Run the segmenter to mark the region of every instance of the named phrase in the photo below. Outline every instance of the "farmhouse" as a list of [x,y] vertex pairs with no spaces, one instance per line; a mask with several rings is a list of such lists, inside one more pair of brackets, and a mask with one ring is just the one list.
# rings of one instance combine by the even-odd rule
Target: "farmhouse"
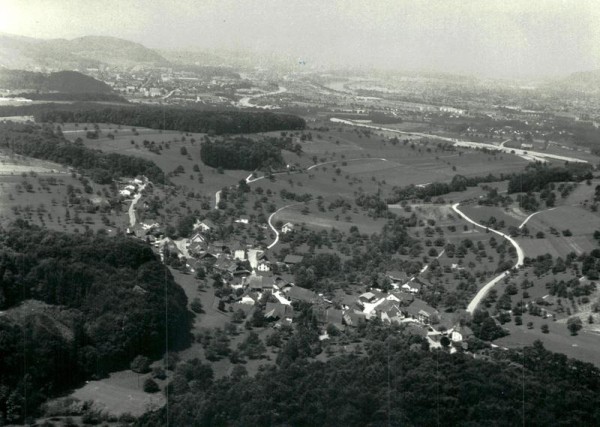
[[471,329],[467,326],[463,326],[457,325],[452,331],[451,336],[451,340],[456,343],[465,341],[472,336],[473,336],[473,333]]
[[285,234],[289,232],[293,231],[294,225],[290,221],[282,226],[281,231],[284,235]]
[[295,255],[289,254],[284,259],[284,263],[289,266],[299,264],[303,261],[303,256],[299,255]]
[[437,315],[437,311],[423,301],[419,299],[415,299],[409,306],[404,308],[403,311],[405,316],[416,320],[421,323],[425,324],[429,324],[435,315]]
[[297,286],[293,286],[287,290],[287,297],[292,301],[299,301],[312,303],[317,302],[319,298],[317,294],[311,290]]
[[268,320],[285,320],[291,323],[293,318],[294,312],[293,308],[289,305],[278,303],[267,302],[264,313],[264,317]]

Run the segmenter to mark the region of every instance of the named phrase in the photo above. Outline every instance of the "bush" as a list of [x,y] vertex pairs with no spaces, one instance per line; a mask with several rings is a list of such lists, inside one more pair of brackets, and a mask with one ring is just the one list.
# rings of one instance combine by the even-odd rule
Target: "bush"
[[141,374],[149,372],[150,368],[150,361],[147,357],[140,355],[139,355],[131,362],[130,367],[132,371],[137,373],[141,373]]
[[199,313],[198,314],[203,312],[203,309],[202,304],[199,298],[194,298],[194,299],[190,305],[191,310],[195,313]]
[[144,392],[149,393],[155,393],[159,391],[160,391],[160,387],[158,385],[153,379],[149,378],[144,381],[143,388]]

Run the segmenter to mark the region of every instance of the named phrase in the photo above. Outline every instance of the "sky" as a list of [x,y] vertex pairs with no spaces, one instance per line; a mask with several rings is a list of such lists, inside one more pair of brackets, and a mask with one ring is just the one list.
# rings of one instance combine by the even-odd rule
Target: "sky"
[[388,69],[436,71],[497,77],[515,77],[556,76],[584,70],[600,69],[600,0],[253,0],[0,0],[0,32],[43,38],[73,38],[85,35],[109,35],[139,42],[148,47],[180,49],[193,47],[278,53],[304,60],[309,65],[370,67]]

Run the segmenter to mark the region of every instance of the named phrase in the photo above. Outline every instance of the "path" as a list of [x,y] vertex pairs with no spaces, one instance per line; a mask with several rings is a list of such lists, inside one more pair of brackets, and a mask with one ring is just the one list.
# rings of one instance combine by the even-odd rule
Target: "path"
[[135,210],[135,206],[138,202],[142,196],[142,192],[146,186],[146,182],[140,186],[140,187],[137,194],[134,197],[128,211],[129,214],[130,224],[131,227],[135,226],[137,221],[136,218]]
[[517,252],[517,261],[514,266],[498,275],[481,288],[472,300],[467,307],[467,312],[472,314],[483,299],[493,287],[510,273],[513,269],[521,267],[523,265],[524,257],[524,252],[518,243],[510,236],[501,232],[490,228],[476,222],[470,218],[458,209],[459,203],[452,205],[452,209],[467,221],[476,226],[490,231],[503,237],[509,241],[515,248]]
[[520,224],[518,228],[520,229],[534,216],[540,213],[547,211],[551,211],[555,209],[556,208],[550,208],[550,209],[538,211],[530,215]]
[[269,226],[275,234],[275,238],[272,243],[268,246],[267,245],[267,249],[270,249],[278,243],[279,239],[279,233],[272,223],[272,221],[275,215],[281,211],[292,206],[293,206],[301,204],[302,203],[293,203],[295,204],[290,204],[280,208],[276,211],[271,214],[268,219],[268,224]]
[[514,148],[509,148],[488,143],[484,143],[472,141],[467,141],[431,134],[416,132],[409,132],[396,129],[370,125],[362,123],[358,123],[348,120],[336,118],[331,118],[330,121],[337,123],[347,124],[352,126],[361,127],[408,135],[412,135],[427,138],[434,138],[452,143],[456,146],[471,148],[485,148],[491,150],[514,154],[529,161],[540,161],[544,162],[548,159],[581,163],[588,163],[588,161],[571,157],[552,154]]

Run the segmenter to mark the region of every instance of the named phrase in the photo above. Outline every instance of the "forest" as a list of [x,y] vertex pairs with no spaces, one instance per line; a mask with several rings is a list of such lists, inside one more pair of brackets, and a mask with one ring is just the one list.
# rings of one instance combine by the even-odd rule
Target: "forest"
[[258,169],[278,169],[284,166],[284,162],[281,153],[281,149],[270,141],[256,140],[240,137],[231,139],[227,139],[223,141],[215,141],[207,140],[202,143],[200,153],[202,161],[207,165],[216,168],[220,167],[224,169],[238,169],[250,171]]
[[38,122],[48,122],[63,123],[67,122],[84,123],[111,123],[119,125],[188,132],[215,134],[229,134],[252,133],[285,130],[303,130],[306,125],[304,119],[292,115],[267,112],[246,112],[230,110],[210,111],[172,107],[131,106],[109,107],[100,106],[95,104],[73,104],[68,106],[63,105],[50,107],[35,106],[22,114],[33,115]]
[[138,421],[137,426],[150,427],[166,425],[167,415],[171,425],[202,426],[288,425],[293,426],[347,426],[522,425],[598,425],[600,421],[600,371],[592,365],[547,351],[539,341],[521,350],[482,350],[487,354],[479,359],[462,353],[449,354],[446,350],[429,351],[425,341],[418,337],[393,331],[369,322],[365,348],[321,362],[301,353],[298,340],[290,339],[281,351],[277,366],[265,367],[254,377],[247,376],[242,365],[237,365],[229,376],[215,381],[210,366],[195,360],[179,365],[169,388],[169,409],[147,414]]
[[569,182],[573,181],[577,182],[592,178],[592,174],[590,165],[584,164],[571,164],[560,167],[550,167],[546,165],[534,163],[535,164],[528,165],[523,173],[515,174],[509,179],[508,188],[508,193],[539,191],[543,189],[548,184],[558,182]]
[[142,174],[155,183],[165,183],[165,177],[163,171],[152,161],[136,157],[114,153],[106,154],[100,151],[87,148],[81,143],[68,141],[59,132],[55,131],[48,125],[41,126],[30,124],[0,123],[0,147],[7,148],[17,154],[55,162],[82,170],[90,174],[93,180],[101,184],[106,184],[120,177],[134,177]]
[[21,422],[25,413],[33,416],[45,400],[79,384],[86,379],[99,378],[114,370],[125,368],[136,356],[159,357],[167,346],[176,350],[188,344],[191,321],[184,292],[174,281],[170,273],[146,244],[124,237],[110,237],[98,235],[75,235],[44,230],[20,220],[0,233],[0,309],[3,313],[0,321],[0,424]]

